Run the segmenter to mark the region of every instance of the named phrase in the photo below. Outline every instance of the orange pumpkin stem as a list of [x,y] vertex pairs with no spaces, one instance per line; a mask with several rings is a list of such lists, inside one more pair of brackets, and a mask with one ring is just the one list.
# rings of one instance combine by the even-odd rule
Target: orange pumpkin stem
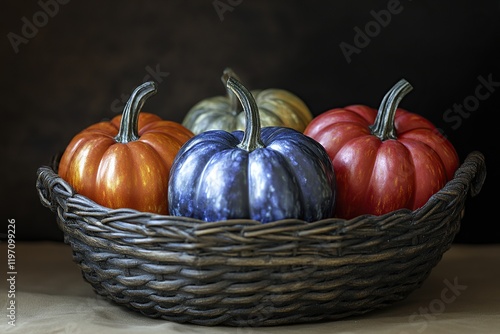
[[373,125],[369,126],[373,135],[377,136],[382,141],[389,139],[396,139],[397,135],[394,123],[395,115],[399,104],[405,95],[409,93],[413,88],[409,82],[404,79],[401,79],[388,91],[384,97],[378,110],[376,118]]
[[116,142],[123,143],[131,142],[139,139],[138,128],[138,122],[139,114],[146,100],[157,92],[157,86],[155,82],[149,80],[135,89],[128,100],[123,112],[122,115],[119,131],[115,138]]

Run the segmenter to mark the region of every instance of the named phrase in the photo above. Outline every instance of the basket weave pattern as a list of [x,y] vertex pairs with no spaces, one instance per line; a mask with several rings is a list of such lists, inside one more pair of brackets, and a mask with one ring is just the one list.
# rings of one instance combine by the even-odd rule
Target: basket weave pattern
[[56,213],[58,224],[73,252],[74,261],[79,265],[84,278],[98,294],[150,317],[200,325],[267,326],[337,319],[374,310],[403,299],[420,286],[450,246],[459,229],[466,199],[479,193],[486,175],[484,156],[478,152],[471,152],[452,179],[421,208],[414,211],[400,210],[381,216],[360,216],[350,220],[334,218],[308,223],[294,218],[266,224],[250,220],[232,220],[208,223],[189,218],[159,215],[127,209],[114,210],[101,206],[77,193],[49,167],[39,167],[36,187],[42,204]]

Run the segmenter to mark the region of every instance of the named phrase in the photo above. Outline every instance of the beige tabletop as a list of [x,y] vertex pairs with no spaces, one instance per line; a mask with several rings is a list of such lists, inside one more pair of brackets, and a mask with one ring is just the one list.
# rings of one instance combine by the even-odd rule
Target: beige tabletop
[[[399,334],[424,333],[500,333],[500,245],[453,245],[420,288],[412,293],[408,298],[389,307],[360,316],[329,322],[273,327],[236,328],[232,327],[209,327],[182,324],[149,318],[114,304],[94,294],[90,285],[83,280],[78,267],[72,260],[70,246],[55,242],[16,242],[15,247],[15,275],[9,275],[6,241],[0,243],[0,250],[4,278],[0,284],[0,304],[2,308],[0,320],[0,333],[65,333],[69,334],[90,333],[201,333],[205,334],[218,333],[252,334],[265,333],[315,334],[324,333],[394,333]],[[14,313],[15,321],[9,324],[9,313]],[[8,310],[12,301],[16,302],[14,312]]]

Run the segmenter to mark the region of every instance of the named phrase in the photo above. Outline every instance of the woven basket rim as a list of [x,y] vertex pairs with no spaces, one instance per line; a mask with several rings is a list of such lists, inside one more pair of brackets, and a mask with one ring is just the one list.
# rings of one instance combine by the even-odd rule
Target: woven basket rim
[[[37,173],[37,189],[41,198],[43,199],[41,180],[47,174],[56,174],[55,181],[67,191],[69,195],[92,203],[96,210],[107,214],[103,222],[110,222],[114,220],[119,220],[121,215],[135,215],[138,217],[142,217],[146,216],[153,220],[160,218],[171,219],[180,222],[184,222],[199,223],[198,230],[202,233],[202,231],[215,228],[218,226],[226,226],[232,222],[236,224],[253,225],[253,229],[258,230],[266,226],[270,228],[274,226],[290,223],[309,224],[317,224],[326,221],[344,222],[344,224],[356,224],[359,220],[370,219],[381,220],[398,214],[417,216],[429,206],[435,205],[435,201],[442,201],[446,196],[450,188],[460,186],[473,197],[480,193],[482,187],[485,181],[486,175],[485,157],[480,151],[473,151],[467,155],[463,162],[456,171],[453,178],[446,183],[444,187],[430,197],[428,201],[421,207],[412,211],[404,208],[393,211],[379,216],[368,214],[362,215],[349,219],[332,217],[312,222],[308,222],[300,219],[290,218],[271,222],[264,224],[258,221],[250,219],[231,219],[219,221],[209,222],[198,219],[180,216],[164,215],[127,208],[112,209],[101,205],[90,199],[82,195],[78,194],[70,184],[57,175],[56,167],[44,165],[38,168]],[[50,203],[46,202],[42,204],[50,207]]]
[[[468,155],[451,180],[439,191],[432,196],[424,206],[415,210],[401,209],[380,216],[364,215],[347,220],[340,218],[329,218],[309,223],[299,219],[287,219],[264,224],[250,219],[235,219],[213,222],[207,222],[191,218],[157,214],[128,209],[111,209],[102,206],[84,196],[77,194],[69,184],[57,175],[51,167],[41,167],[38,171],[37,187],[42,204],[57,212],[59,226],[66,236],[70,235],[96,247],[105,248],[112,247],[126,254],[135,253],[129,247],[147,252],[140,256],[158,259],[175,257],[182,263],[193,263],[198,261],[197,256],[179,258],[179,253],[194,254],[204,253],[213,256],[220,254],[226,259],[234,255],[253,254],[257,248],[261,253],[294,258],[299,248],[305,262],[309,261],[308,256],[330,251],[327,255],[341,256],[347,253],[363,252],[368,247],[375,253],[383,252],[386,242],[394,247],[414,246],[428,241],[423,236],[433,232],[444,233],[448,227],[442,226],[445,221],[457,216],[461,219],[465,200],[469,194],[473,196],[478,194],[485,179],[486,171],[483,154],[475,151]],[[152,249],[156,255],[147,255]],[[53,196],[53,204],[47,197]],[[228,263],[227,259],[218,261]],[[290,264],[296,260],[290,259]]]

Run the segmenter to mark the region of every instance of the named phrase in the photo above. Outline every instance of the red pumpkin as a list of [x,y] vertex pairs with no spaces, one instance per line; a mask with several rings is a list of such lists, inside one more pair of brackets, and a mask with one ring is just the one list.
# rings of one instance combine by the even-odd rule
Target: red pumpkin
[[136,89],[132,94],[124,110],[123,115],[118,115],[111,120],[92,125],[75,136],[67,147],[60,160],[58,174],[65,180],[79,193],[104,206],[111,208],[131,208],[139,211],[168,214],[168,184],[170,168],[177,152],[186,141],[195,135],[192,132],[178,123],[162,120],[159,116],[149,113],[139,113],[144,101],[157,91],[155,82],[147,82]]
[[378,111],[363,105],[354,105],[343,108],[338,108],[327,111],[314,118],[303,132],[324,146],[333,164],[337,180],[337,194],[336,213],[337,217],[349,219],[364,214],[380,215],[402,208],[414,210],[426,203],[430,196],[439,190],[452,178],[459,164],[457,152],[450,142],[438,131],[432,123],[423,117],[396,107],[401,100],[412,88],[406,80],[400,80],[385,96]]

